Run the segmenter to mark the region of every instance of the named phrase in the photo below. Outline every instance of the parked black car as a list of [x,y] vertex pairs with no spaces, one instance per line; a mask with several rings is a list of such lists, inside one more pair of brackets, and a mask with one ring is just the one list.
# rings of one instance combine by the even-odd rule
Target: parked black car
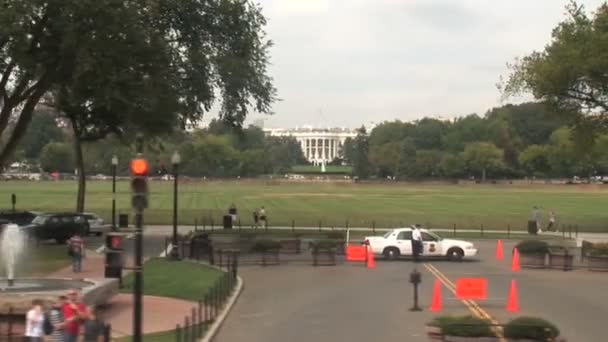
[[33,221],[35,217],[39,215],[40,213],[29,211],[22,211],[2,210],[0,213],[0,223],[4,220],[18,225],[20,226],[24,226],[29,224]]
[[47,240],[52,239],[56,240],[58,244],[63,244],[77,232],[83,235],[89,234],[89,224],[86,218],[83,214],[73,213],[48,213],[46,214],[41,214],[34,219],[31,224],[23,227],[23,230],[33,237],[39,240]]

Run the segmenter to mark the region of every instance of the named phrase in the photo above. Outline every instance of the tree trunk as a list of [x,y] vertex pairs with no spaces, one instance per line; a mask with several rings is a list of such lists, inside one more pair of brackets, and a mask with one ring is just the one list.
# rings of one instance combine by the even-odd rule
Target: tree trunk
[[76,207],[76,211],[80,213],[84,212],[85,204],[86,183],[86,179],[82,149],[79,131],[74,120],[71,119],[74,136],[73,135],[74,143],[75,162],[78,175],[78,190]]
[[482,170],[482,182],[484,182],[485,184],[486,178],[486,170],[484,167]]

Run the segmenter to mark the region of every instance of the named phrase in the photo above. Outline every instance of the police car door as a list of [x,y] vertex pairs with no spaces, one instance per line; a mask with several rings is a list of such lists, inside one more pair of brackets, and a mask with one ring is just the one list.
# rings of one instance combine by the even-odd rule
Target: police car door
[[426,232],[421,232],[424,247],[423,251],[423,255],[432,256],[437,256],[442,255],[441,244],[435,237],[430,234]]
[[403,255],[407,256],[412,255],[412,233],[411,229],[406,231],[402,231],[398,234],[397,239],[398,246],[400,250],[400,254]]

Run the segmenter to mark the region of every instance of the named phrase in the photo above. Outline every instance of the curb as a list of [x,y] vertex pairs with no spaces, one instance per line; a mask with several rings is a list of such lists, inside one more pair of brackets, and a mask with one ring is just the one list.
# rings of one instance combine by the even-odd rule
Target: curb
[[213,323],[207,333],[199,342],[211,342],[215,336],[219,331],[224,321],[227,317],[232,308],[236,302],[243,289],[243,281],[241,277],[237,275],[237,284],[234,292],[229,299],[225,307],[223,308],[221,313]]

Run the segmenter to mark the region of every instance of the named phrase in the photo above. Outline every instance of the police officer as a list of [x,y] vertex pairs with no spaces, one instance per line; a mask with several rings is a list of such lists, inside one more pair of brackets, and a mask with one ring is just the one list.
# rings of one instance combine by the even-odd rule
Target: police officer
[[423,250],[423,246],[422,237],[419,224],[415,224],[417,225],[412,226],[412,241],[411,239],[412,247],[412,252],[414,257],[414,261],[417,262],[419,261],[419,255],[422,254]]

